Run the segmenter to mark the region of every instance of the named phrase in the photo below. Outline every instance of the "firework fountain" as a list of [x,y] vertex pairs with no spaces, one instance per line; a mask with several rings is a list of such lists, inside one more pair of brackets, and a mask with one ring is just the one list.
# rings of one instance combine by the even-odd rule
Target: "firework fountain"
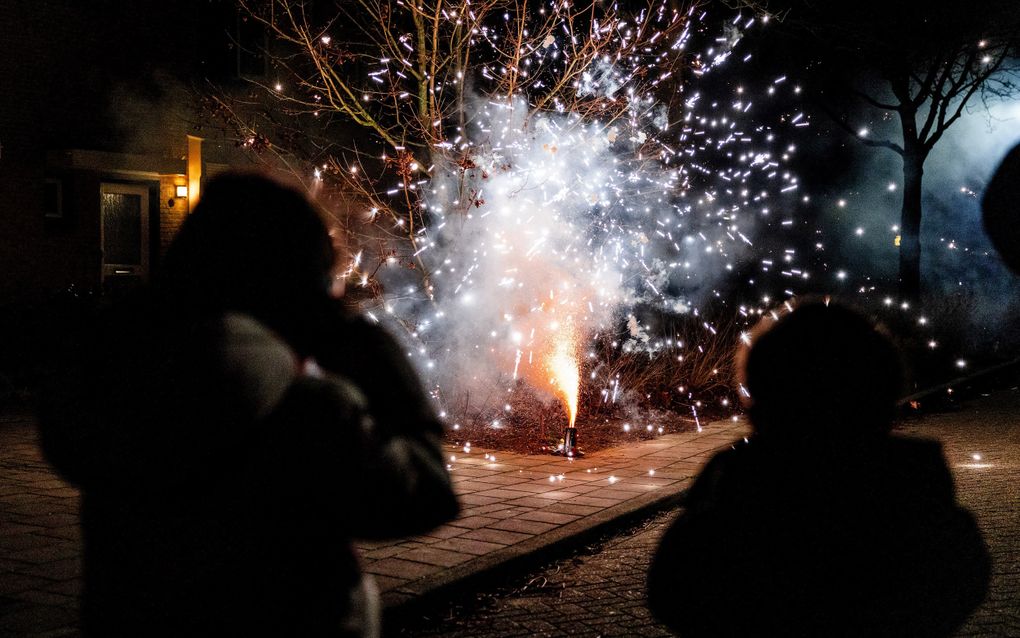
[[[418,347],[413,353],[448,403],[454,392],[478,397],[480,414],[486,402],[505,413],[513,410],[510,398],[520,383],[562,399],[567,418],[561,453],[578,455],[576,421],[583,363],[597,357],[590,344],[629,318],[629,348],[660,350],[666,341],[649,338],[628,309],[639,303],[674,313],[697,313],[695,289],[706,295],[752,259],[762,259],[766,271],[775,262],[787,277],[807,276],[793,264],[794,250],[773,256],[754,251],[754,237],[771,223],[787,224],[795,205],[797,178],[784,167],[794,150],[780,142],[776,129],[805,126],[806,117],[791,111],[775,127],[754,120],[753,102],[739,86],[724,99],[708,99],[696,90],[697,78],[727,63],[743,29],[753,27],[754,19],[736,18],[703,54],[692,55],[695,70],[678,111],[671,113],[648,86],[646,94],[635,94],[636,78],[655,71],[655,60],[688,46],[690,27],[631,60],[601,60],[580,76],[577,92],[605,100],[624,100],[629,108],[611,120],[561,109],[537,110],[525,97],[474,96],[467,105],[468,120],[453,138],[439,142],[440,153],[417,185],[430,223],[417,231],[415,254],[430,275],[424,284],[406,269],[392,268],[380,273],[388,293],[378,308],[410,325]],[[538,67],[557,57],[559,39],[549,38],[524,61]],[[591,374],[587,380],[604,385],[603,399],[616,402],[621,393],[618,380]],[[792,97],[797,90],[779,76],[768,83],[766,97],[780,90]],[[504,427],[500,415],[486,419],[494,429]]]
[[[798,110],[799,86],[781,74],[740,84],[741,65],[751,57],[740,41],[767,20],[743,13],[724,20],[662,0],[650,0],[633,13],[610,2],[539,1],[528,5],[500,0],[406,3],[375,0],[339,5],[344,15],[319,21],[294,1],[268,0],[260,8],[240,2],[280,40],[299,49],[311,64],[280,63],[296,77],[264,87],[313,131],[337,115],[366,129],[382,151],[339,151],[327,140],[314,165],[314,182],[354,196],[364,205],[368,230],[352,238],[359,244],[345,275],[366,290],[365,312],[408,335],[409,351],[456,430],[465,418],[496,431],[507,427],[523,394],[557,397],[565,405],[563,451],[577,453],[575,426],[594,394],[606,405],[629,402],[632,391],[610,360],[636,353],[683,362],[703,353],[696,337],[669,334],[644,321],[642,311],[686,317],[710,339],[717,329],[700,314],[703,305],[722,297],[749,323],[766,307],[793,295],[796,282],[808,276],[797,249],[776,238],[793,228],[800,197],[798,179],[790,169],[796,135],[809,119]],[[277,148],[257,129],[237,121],[245,145],[259,152]],[[685,383],[668,390],[684,395],[696,420],[698,403]],[[365,38],[352,41],[329,32],[340,23]],[[710,86],[702,80],[723,74],[729,79]],[[360,75],[352,73],[348,60],[360,60]],[[735,279],[743,289],[733,296]]]

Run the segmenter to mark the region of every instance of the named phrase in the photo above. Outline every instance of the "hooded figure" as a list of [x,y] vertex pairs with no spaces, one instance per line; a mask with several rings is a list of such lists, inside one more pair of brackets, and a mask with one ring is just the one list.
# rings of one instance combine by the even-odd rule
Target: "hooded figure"
[[234,173],[213,179],[167,253],[164,272],[154,285],[114,305],[68,344],[61,372],[51,379],[40,406],[41,437],[47,458],[81,491],[84,552],[83,631],[93,636],[214,635],[377,636],[380,606],[371,581],[361,573],[351,538],[375,539],[420,534],[454,517],[458,509],[439,446],[442,427],[400,347],[383,330],[346,311],[332,294],[335,251],[321,215],[300,192],[259,174]]
[[684,511],[667,531],[653,559],[647,586],[652,614],[683,636],[889,636],[951,636],[985,596],[989,575],[989,557],[973,517],[956,503],[952,478],[937,441],[894,437],[889,432],[901,383],[898,356],[891,342],[862,316],[840,305],[811,301],[761,328],[738,358],[741,384],[749,395],[752,437],[712,457],[691,486]]
[[1015,273],[1020,273],[1020,145],[1016,145],[1005,157],[993,175],[982,199],[983,221],[987,235],[1007,266]]

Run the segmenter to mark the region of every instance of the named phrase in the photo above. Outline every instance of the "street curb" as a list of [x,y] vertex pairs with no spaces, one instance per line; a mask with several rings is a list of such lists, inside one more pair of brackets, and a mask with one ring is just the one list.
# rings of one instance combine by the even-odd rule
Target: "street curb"
[[[514,545],[473,559],[383,593],[385,626],[398,625],[399,621],[435,611],[443,600],[449,600],[462,592],[484,590],[509,574],[525,572],[582,545],[614,527],[621,527],[654,514],[680,505],[693,476],[672,487],[643,495],[564,525]],[[906,410],[911,401],[923,400],[940,394],[951,388],[962,388],[978,380],[1020,366],[1020,357],[938,385],[924,389],[900,399],[897,406]]]
[[918,391],[901,399],[897,403],[897,407],[901,409],[907,408],[911,402],[924,400],[952,389],[963,388],[979,380],[999,373],[1008,371],[1012,368],[1020,367],[1020,357],[978,371],[966,376],[958,377],[947,382]]
[[680,505],[693,476],[665,490],[648,493],[582,518],[516,544],[466,562],[383,593],[384,615],[385,625],[402,618],[412,618],[419,610],[434,610],[439,602],[468,589],[479,590],[510,573],[525,571],[599,536],[610,528],[627,524]]

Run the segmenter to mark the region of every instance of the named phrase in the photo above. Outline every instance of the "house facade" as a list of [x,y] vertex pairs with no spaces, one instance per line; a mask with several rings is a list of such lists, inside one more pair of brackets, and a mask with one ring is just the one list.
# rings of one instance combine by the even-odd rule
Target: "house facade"
[[239,54],[237,10],[227,2],[188,0],[179,3],[143,4],[112,0],[90,3],[61,0],[38,2],[6,0],[0,2],[0,175],[0,308],[37,303],[70,290],[108,291],[129,288],[150,277],[179,226],[200,197],[203,179],[228,166],[248,163],[232,141],[198,126],[200,115],[194,107],[202,90],[241,82],[241,71],[257,74],[260,57],[254,46]]

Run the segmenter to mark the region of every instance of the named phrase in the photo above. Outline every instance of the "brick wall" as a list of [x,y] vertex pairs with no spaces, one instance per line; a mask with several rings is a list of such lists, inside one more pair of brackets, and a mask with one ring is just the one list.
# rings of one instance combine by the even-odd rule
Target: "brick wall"
[[[188,198],[176,198],[176,185],[185,183],[183,175],[165,175],[160,177],[159,218],[159,257],[165,255],[167,248],[186,217],[188,212]],[[173,202],[172,207],[169,202]]]

